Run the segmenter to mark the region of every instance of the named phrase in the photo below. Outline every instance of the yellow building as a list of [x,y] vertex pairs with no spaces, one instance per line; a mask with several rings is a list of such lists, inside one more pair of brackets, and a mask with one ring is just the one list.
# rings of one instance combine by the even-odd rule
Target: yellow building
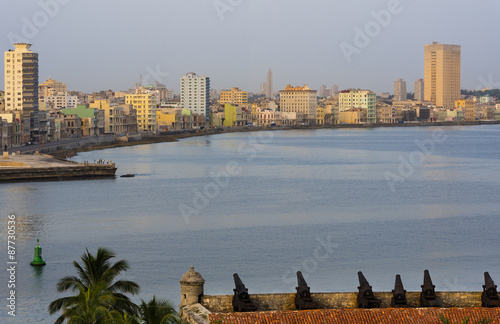
[[460,45],[452,45],[440,44],[434,42],[430,45],[425,45],[424,54],[424,96],[426,100],[439,107],[452,108],[456,100],[459,100],[461,95],[461,49]]
[[476,120],[476,110],[474,101],[470,100],[458,100],[456,101],[455,102],[455,107],[458,108],[462,108],[463,116],[464,120],[467,121],[472,121]]
[[[169,112],[165,110],[157,110],[156,115],[157,125],[160,132],[161,132],[174,129],[173,128],[173,126],[176,121],[176,116],[175,112]],[[171,110],[176,110],[174,109],[168,109]]]
[[367,109],[363,108],[352,108],[352,109],[341,111],[339,113],[339,123],[342,124],[354,124],[365,123],[367,119]]
[[225,104],[227,103],[235,105],[244,105],[248,104],[248,93],[245,91],[243,91],[236,87],[234,87],[230,89],[232,90],[221,90],[220,93],[220,104]]
[[284,90],[280,90],[280,111],[286,113],[293,112],[297,114],[297,121],[300,122],[314,124],[316,121],[317,97],[317,91],[310,89],[307,85],[294,87],[288,84]]
[[126,133],[126,121],[127,119],[125,115],[124,108],[115,104],[111,104],[109,100],[95,100],[94,103],[89,103],[89,108],[95,108],[100,109],[104,111],[104,133],[122,134]]
[[137,112],[137,120],[139,131],[157,132],[157,116],[156,112],[157,108],[157,99],[156,94],[152,93],[147,93],[139,91],[135,94],[130,94],[126,95],[125,100],[126,103],[132,105]]
[[55,80],[50,77],[46,81],[39,85],[39,90],[38,92],[39,98],[44,98],[50,96],[55,96],[59,94],[66,93],[67,91],[67,85]]
[[319,125],[324,125],[325,123],[325,107],[322,107],[318,106],[316,110],[316,124]]

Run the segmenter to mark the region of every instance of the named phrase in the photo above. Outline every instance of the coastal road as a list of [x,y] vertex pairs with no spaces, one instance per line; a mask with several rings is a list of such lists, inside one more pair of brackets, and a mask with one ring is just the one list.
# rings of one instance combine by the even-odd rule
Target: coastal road
[[[26,145],[11,147],[7,148],[9,153],[15,152],[30,153],[34,153],[35,151],[39,151],[43,148],[55,147],[60,146],[64,146],[69,144],[80,143],[86,143],[90,137],[85,137],[83,138],[76,138],[64,139],[56,141],[52,141],[44,143],[38,143],[31,145]],[[1,149],[4,151],[4,148]],[[97,138],[99,137],[94,137]]]

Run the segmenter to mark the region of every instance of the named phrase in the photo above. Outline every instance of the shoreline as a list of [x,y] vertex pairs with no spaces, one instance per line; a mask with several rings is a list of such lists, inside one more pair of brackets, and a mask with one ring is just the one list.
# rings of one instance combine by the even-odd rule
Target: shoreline
[[436,127],[494,125],[500,124],[500,121],[476,121],[472,122],[444,122],[422,123],[406,123],[384,124],[346,124],[303,126],[296,125],[292,126],[285,126],[269,127],[263,126],[224,128],[218,128],[206,131],[204,130],[179,130],[157,135],[147,136],[140,140],[127,142],[120,142],[89,144],[70,149],[64,148],[48,153],[55,157],[63,159],[70,157],[75,156],[80,152],[86,152],[105,149],[131,146],[152,144],[170,142],[174,142],[184,138],[211,135],[215,135],[229,133],[267,131],[296,130],[321,129],[341,129],[358,128],[365,129],[369,128],[398,127]]

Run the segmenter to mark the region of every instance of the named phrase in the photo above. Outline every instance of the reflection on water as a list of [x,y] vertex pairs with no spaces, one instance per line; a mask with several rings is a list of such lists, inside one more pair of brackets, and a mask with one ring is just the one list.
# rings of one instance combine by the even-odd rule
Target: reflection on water
[[[57,281],[64,276],[76,274],[72,263],[87,249],[94,251],[100,246],[108,247],[131,263],[125,279],[137,281],[142,287],[140,298],[147,299],[155,295],[171,299],[176,304],[179,299],[179,279],[193,264],[207,281],[205,291],[210,294],[232,294],[232,273],[240,272],[251,292],[294,291],[295,286],[283,280],[287,273],[302,269],[313,291],[356,291],[358,270],[363,270],[376,290],[391,291],[395,273],[402,274],[406,290],[419,291],[423,270],[429,267],[436,289],[445,290],[458,283],[467,290],[479,290],[483,271],[489,271],[493,278],[500,278],[500,253],[495,244],[500,226],[499,210],[500,158],[499,142],[500,126],[489,126],[441,128],[448,135],[445,142],[436,144],[435,150],[391,191],[384,174],[388,172],[397,173],[401,157],[407,159],[416,148],[415,139],[423,140],[431,138],[434,127],[278,131],[251,156],[237,149],[243,144],[250,145],[258,133],[238,133],[189,138],[176,142],[128,147],[81,153],[75,160],[105,159],[117,162],[117,175],[132,173],[137,177],[96,180],[0,184],[0,209],[4,214],[13,213],[17,216],[16,256],[19,262],[19,322],[53,322],[56,317],[47,315],[46,307],[52,301],[63,296],[55,290]],[[339,246],[313,269],[303,267],[320,240],[329,237]],[[46,266],[38,269],[30,266],[37,237],[41,239]],[[240,171],[218,183],[213,175],[223,173],[229,162],[238,164]],[[188,223],[183,216],[180,205],[198,207]],[[209,197],[203,192],[206,185],[219,186]],[[3,229],[0,242],[5,247],[6,235]],[[6,271],[0,273],[0,284],[6,280]],[[0,225],[6,229],[6,217],[2,215]],[[5,314],[0,312],[0,322],[5,322]],[[6,260],[6,253],[3,248],[0,258]]]

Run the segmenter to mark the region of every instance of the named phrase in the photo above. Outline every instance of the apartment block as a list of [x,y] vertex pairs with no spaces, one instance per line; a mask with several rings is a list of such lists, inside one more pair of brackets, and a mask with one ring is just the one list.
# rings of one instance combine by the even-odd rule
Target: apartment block
[[191,72],[181,77],[180,86],[180,101],[183,108],[190,110],[193,114],[205,116],[205,119],[208,120],[210,103],[210,79],[204,75],[200,77]]
[[296,113],[296,118],[297,122],[302,123],[315,124],[316,120],[317,100],[318,91],[310,89],[307,85],[294,87],[288,84],[284,90],[280,90],[280,111],[286,113]]
[[[350,89],[347,90],[343,90],[339,92],[339,112],[346,111],[351,109],[355,109],[359,108],[366,109],[366,122],[371,123],[377,123],[376,108],[376,94],[370,90]],[[359,116],[354,117],[349,120],[363,120],[363,118],[358,118]]]
[[240,90],[239,88],[235,87],[234,87],[230,89],[232,90],[221,90],[220,93],[220,98],[219,102],[221,105],[224,104],[228,103],[234,105],[238,105],[242,106],[248,104],[248,95],[247,91]]

